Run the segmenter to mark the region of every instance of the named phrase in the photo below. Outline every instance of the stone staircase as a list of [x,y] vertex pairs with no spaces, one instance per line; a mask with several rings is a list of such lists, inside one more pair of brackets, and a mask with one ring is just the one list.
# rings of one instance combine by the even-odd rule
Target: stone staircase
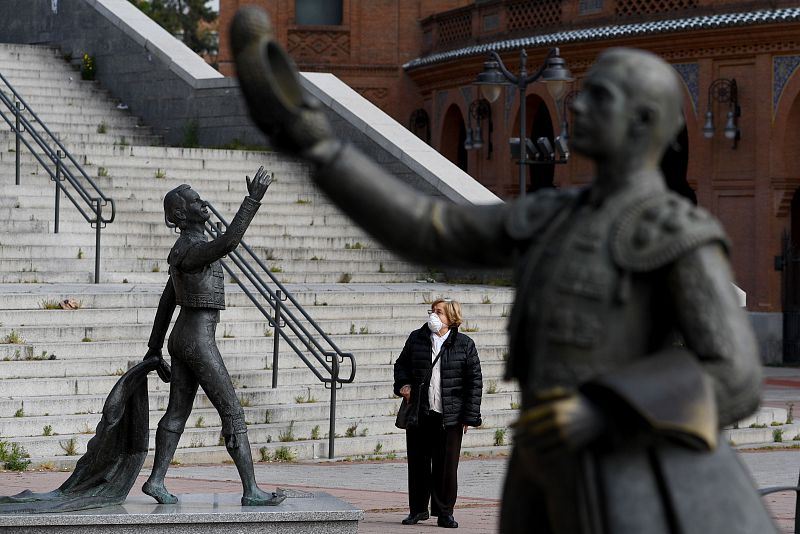
[[[486,286],[454,286],[432,283],[438,274],[398,259],[357,228],[310,183],[307,165],[271,152],[164,147],[155,135],[93,82],[86,82],[54,49],[4,44],[0,48],[0,71],[117,205],[116,221],[102,231],[101,284],[93,284],[94,232],[68,201],[61,199],[60,232],[54,235],[54,185],[28,152],[22,151],[21,185],[14,186],[14,137],[4,129],[0,136],[0,215],[6,223],[0,237],[0,404],[0,440],[22,443],[35,464],[72,466],[92,436],[103,401],[120,374],[142,358],[167,269],[166,256],[176,236],[163,223],[162,196],[179,183],[189,183],[230,220],[246,192],[245,178],[263,164],[277,177],[244,239],[343,351],[353,353],[357,362],[356,381],[337,391],[336,457],[404,453],[405,435],[392,425],[399,401],[391,392],[392,364],[410,331],[425,322],[427,303],[442,294],[463,301],[467,329],[478,345],[484,373],[484,426],[465,435],[464,449],[480,451],[510,439],[505,428],[516,417],[517,387],[501,380],[507,348],[505,325],[513,296],[512,289]],[[299,458],[327,457],[329,393],[284,342],[281,346],[278,389],[271,388],[274,330],[236,285],[228,285],[228,307],[218,328],[218,342],[245,410],[256,458],[274,455],[277,448],[286,447]],[[220,442],[220,418],[201,393],[175,459],[181,462],[219,462],[229,459]],[[166,406],[169,386],[150,377],[151,426],[153,430]],[[64,298],[80,302],[78,310],[56,309]]]

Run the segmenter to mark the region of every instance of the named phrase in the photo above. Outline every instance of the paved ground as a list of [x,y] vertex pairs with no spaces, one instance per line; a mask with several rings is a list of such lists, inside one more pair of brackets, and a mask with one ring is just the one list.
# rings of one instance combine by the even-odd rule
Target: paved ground
[[[435,521],[427,521],[414,527],[402,526],[399,521],[407,514],[407,499],[406,464],[402,461],[372,463],[326,462],[287,464],[258,464],[256,469],[259,482],[266,489],[281,487],[311,491],[325,491],[365,510],[365,519],[360,525],[359,532],[369,534],[408,534],[412,532],[437,532]],[[496,532],[503,478],[505,474],[506,457],[463,459],[459,469],[459,497],[455,513],[462,533],[487,534]],[[800,469],[800,449],[764,450],[741,450],[740,455],[759,487],[797,484]],[[174,466],[170,470],[167,488],[176,493],[240,492],[240,487],[235,469],[232,465],[216,466]],[[796,402],[800,408],[800,369],[780,369],[766,370],[765,404],[784,407],[786,402]],[[0,494],[12,494],[27,489],[41,491],[57,487],[70,474],[61,472],[30,472],[22,473],[0,472]],[[764,499],[784,534],[792,532],[794,517],[794,496],[789,494],[778,494]],[[139,495],[144,475],[131,493]]]

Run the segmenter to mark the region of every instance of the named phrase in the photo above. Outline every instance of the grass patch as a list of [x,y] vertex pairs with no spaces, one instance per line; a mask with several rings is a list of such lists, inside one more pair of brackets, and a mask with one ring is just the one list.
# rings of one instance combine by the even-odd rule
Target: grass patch
[[464,327],[461,330],[464,332],[478,332],[480,328],[476,325],[470,326],[469,323],[464,323]]
[[348,243],[345,243],[344,249],[349,249],[358,250],[366,248],[366,245],[362,244],[358,241],[352,244]]
[[53,429],[52,425],[45,425],[43,428],[43,436],[52,436],[53,434]]
[[505,445],[506,429],[496,429],[494,433],[494,446],[501,446]]
[[0,464],[2,464],[3,468],[14,471],[25,471],[30,463],[29,457],[30,457],[25,448],[17,443],[4,441],[0,440]]
[[166,178],[166,172],[164,169],[158,168],[155,174],[155,178],[158,179],[162,179]]
[[339,283],[347,283],[351,282],[353,276],[349,273],[345,272],[339,277],[338,282]]
[[273,460],[279,462],[292,462],[296,461],[296,454],[290,448],[285,446],[281,446],[276,449],[273,455]]
[[98,125],[97,130],[96,130],[98,134],[106,134],[107,132],[107,125],[104,120]]
[[482,304],[492,304],[492,303],[491,299],[487,296],[484,296],[482,300]]
[[61,309],[60,301],[53,299],[45,299],[40,302],[41,309],[50,310],[56,310]]
[[15,411],[14,416],[16,418],[21,418],[25,416],[24,410],[25,409],[21,407]]
[[310,388],[309,388],[306,396],[302,395],[297,395],[299,396],[294,397],[295,402],[300,404],[307,403],[316,403],[317,399],[312,396]]
[[348,426],[345,432],[345,437],[349,437],[351,438],[356,436],[358,430],[359,422],[357,422],[353,424],[349,426]]
[[773,442],[774,442],[778,443],[783,442],[783,437],[784,431],[783,429],[775,428],[777,429],[773,429]]
[[17,331],[13,330],[3,338],[0,342],[4,344],[22,344],[26,342]]
[[64,452],[68,456],[74,456],[78,454],[78,450],[77,443],[76,439],[74,437],[63,442],[59,442],[59,445]]
[[98,167],[97,176],[100,177],[110,177],[109,173],[108,168],[100,166],[102,167]]
[[493,394],[497,393],[497,382],[493,380],[491,380],[487,382],[486,389],[486,393],[489,394]]
[[278,436],[278,440],[282,442],[289,442],[297,440],[293,430],[294,424],[294,420],[292,420],[289,425],[289,426],[285,431],[279,432]]
[[278,265],[273,265],[268,269],[273,273],[282,273],[283,271],[282,267],[281,267]]
[[320,438],[321,428],[320,430],[320,425],[317,425],[311,429],[310,439],[315,440],[319,439]]

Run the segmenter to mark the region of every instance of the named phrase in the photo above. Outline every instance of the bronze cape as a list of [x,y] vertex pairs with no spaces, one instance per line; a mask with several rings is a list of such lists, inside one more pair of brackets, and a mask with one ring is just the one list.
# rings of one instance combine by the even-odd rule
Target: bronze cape
[[147,383],[147,375],[153,371],[163,372],[166,363],[161,358],[148,358],[128,370],[113,387],[105,402],[101,419],[96,428],[96,432],[87,445],[87,451],[78,462],[72,475],[58,488],[50,492],[36,493],[26,490],[14,496],[0,497],[0,513],[40,513],[73,511],[115,505],[123,503],[137,478],[147,455],[149,436],[149,413]]

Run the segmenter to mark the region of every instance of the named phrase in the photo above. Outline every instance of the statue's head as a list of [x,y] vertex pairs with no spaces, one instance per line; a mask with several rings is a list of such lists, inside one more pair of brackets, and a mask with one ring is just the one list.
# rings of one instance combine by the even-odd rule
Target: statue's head
[[668,146],[676,137],[684,123],[682,107],[682,91],[675,70],[667,63],[652,53],[634,49],[616,48],[604,52],[590,69],[580,92],[573,102],[573,127],[570,140],[571,148],[595,160],[616,159],[641,151],[659,160]]
[[199,194],[186,184],[182,184],[165,194],[164,201],[165,222],[168,227],[173,228],[177,227],[182,230],[193,224],[202,224],[209,219],[210,215],[207,208],[207,203],[200,198]]

